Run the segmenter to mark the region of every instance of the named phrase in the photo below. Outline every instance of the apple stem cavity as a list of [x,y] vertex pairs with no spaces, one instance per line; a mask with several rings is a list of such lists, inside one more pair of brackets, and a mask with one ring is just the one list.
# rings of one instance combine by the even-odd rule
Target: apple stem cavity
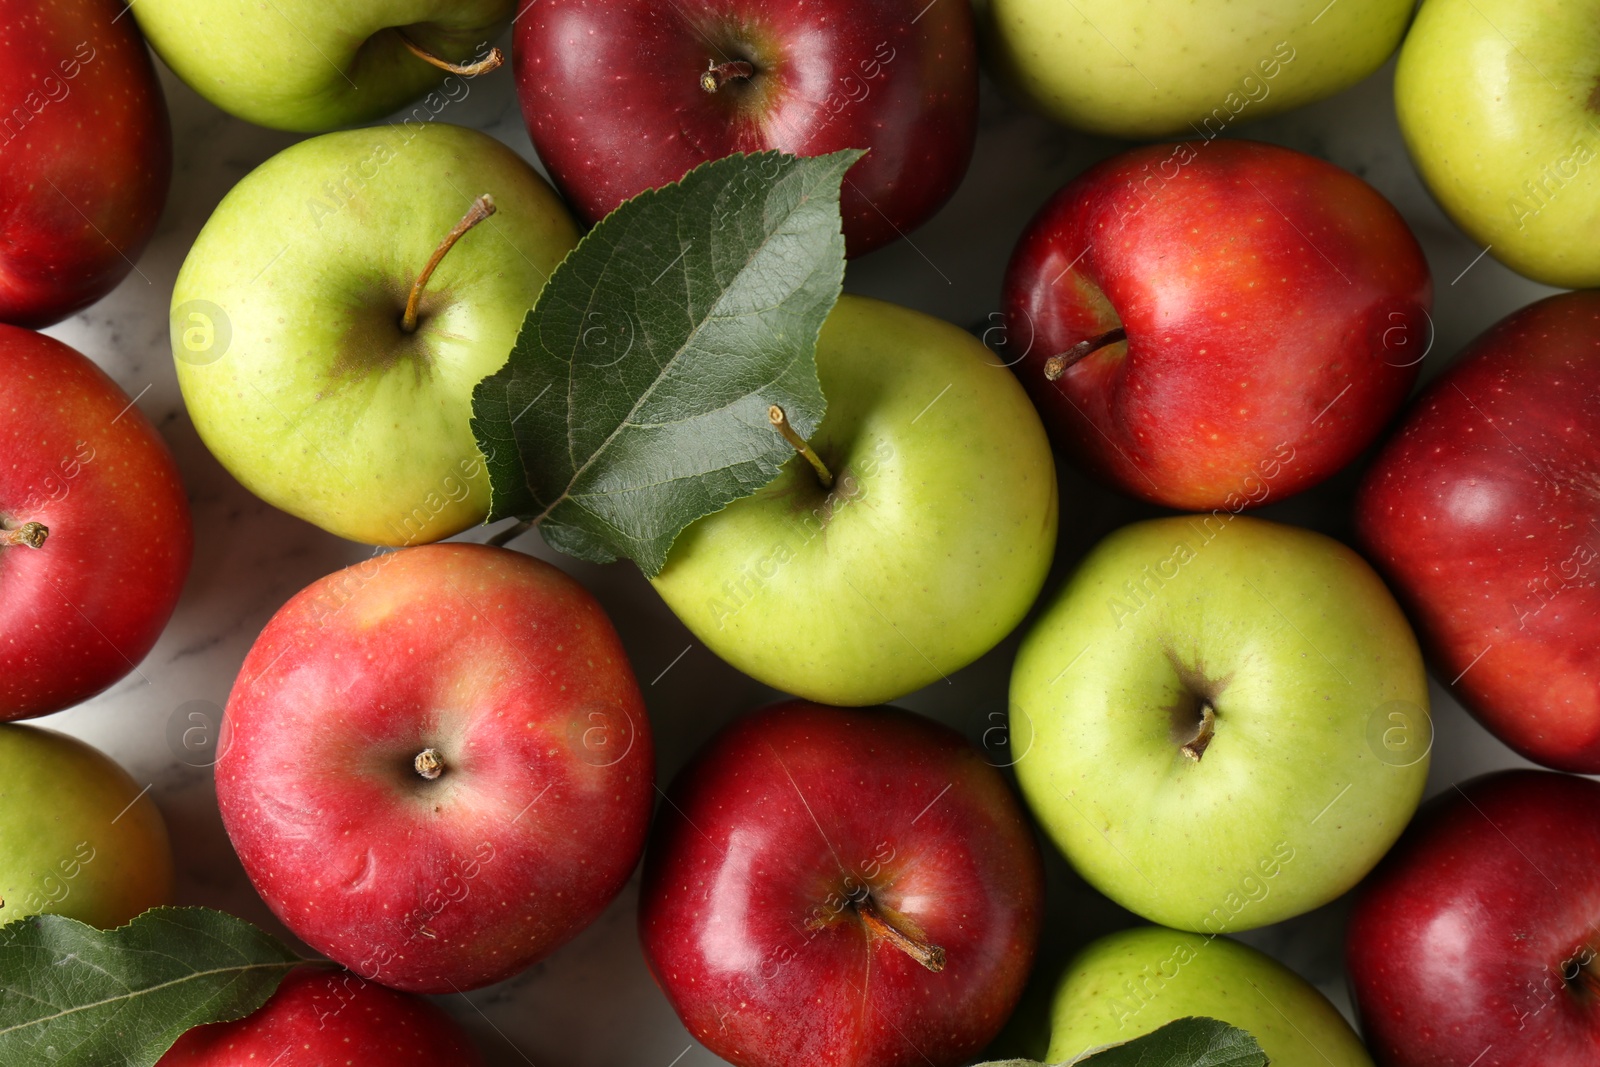
[[504,63],[504,54],[500,48],[494,47],[483,59],[472,62],[453,63],[430,52],[418,45],[404,32],[397,31],[404,46],[415,56],[440,70],[466,77],[473,77],[495,70]]
[[942,971],[946,964],[946,955],[943,948],[909,935],[898,928],[880,913],[868,893],[853,902],[853,906],[870,935],[887,941],[927,969],[936,973]]
[[1181,750],[1184,756],[1195,762],[1199,762],[1214,736],[1216,715],[1210,702],[1203,702],[1200,710],[1201,718],[1193,738],[1182,746]]
[[1044,371],[1046,379],[1050,381],[1057,381],[1068,368],[1100,349],[1127,339],[1126,329],[1120,326],[1103,334],[1078,343],[1066,351],[1051,357],[1045,362]]
[[834,480],[832,473],[803,437],[798,434],[788,420],[783,408],[775,404],[770,406],[768,412],[769,420],[776,431],[802,456],[810,463],[823,487],[830,490],[833,486]]
[[449,232],[437,248],[412,286],[401,323],[401,329],[408,334],[416,331],[418,324],[418,307],[422,293],[436,268],[460,238],[477,225],[495,213],[497,209],[491,196],[487,193],[478,197],[464,216]]
[[417,754],[413,761],[413,767],[416,773],[422,778],[429,781],[437,780],[443,773],[446,768],[443,759],[436,749],[428,747]]
[[727,82],[734,79],[749,80],[755,73],[755,67],[745,60],[733,60],[713,65],[700,76],[700,87],[708,93],[715,93]]
[[36,549],[42,548],[49,534],[48,528],[39,522],[28,522],[14,529],[0,529],[0,547],[24,546]]

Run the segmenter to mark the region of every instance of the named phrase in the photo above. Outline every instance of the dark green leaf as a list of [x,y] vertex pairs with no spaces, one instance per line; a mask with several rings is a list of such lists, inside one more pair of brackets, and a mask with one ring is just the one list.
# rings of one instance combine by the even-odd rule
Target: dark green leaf
[[774,153],[730,156],[698,167],[677,184],[642,193],[602,220],[556,270],[527,317],[505,368],[478,384],[472,428],[489,463],[493,519],[515,516],[535,521],[551,546],[588,561],[631,558],[650,576],[660,569],[675,537],[686,525],[769,483],[793,452],[767,421],[768,405],[779,404],[800,434],[812,433],[825,408],[813,361],[818,331],[840,294],[844,265],[838,196],[844,174],[862,153],[849,151],[805,159]]
[[0,1065],[49,1064],[59,1067],[151,1067],[182,1033],[196,1025],[242,1018],[264,1003],[290,969],[304,962],[274,938],[240,919],[203,908],[161,908],[146,912],[122,927],[107,932],[55,914],[30,917],[0,928]]
[[[1266,1067],[1269,1061],[1254,1038],[1245,1031],[1211,1018],[1190,1017],[1174,1021],[1148,1034],[1125,1043],[1093,1049],[1071,1061],[1069,1067]],[[1006,1060],[982,1064],[977,1067],[1043,1067],[1028,1060]]]

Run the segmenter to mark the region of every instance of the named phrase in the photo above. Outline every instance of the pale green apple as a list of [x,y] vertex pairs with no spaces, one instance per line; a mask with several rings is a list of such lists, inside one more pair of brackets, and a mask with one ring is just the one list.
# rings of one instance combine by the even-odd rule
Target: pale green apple
[[1299,976],[1259,951],[1224,937],[1209,937],[1157,927],[1144,927],[1113,933],[1089,945],[1069,964],[1058,987],[1054,1003],[1048,1063],[1065,1063],[1090,1048],[1129,1041],[1175,1020],[1191,1016],[1215,1018],[1254,1035],[1273,1067],[1371,1067],[1372,1061],[1355,1033],[1327,998]]
[[145,910],[170,903],[174,886],[173,859],[163,818],[146,791],[117,764],[93,747],[62,734],[27,725],[0,725],[0,924],[41,913],[60,914],[104,929],[123,925]]
[[1111,137],[1217,136],[1243,123],[1295,108],[1341,91],[1375,71],[1398,46],[1410,17],[1413,0],[1277,0],[1267,5],[1214,0],[987,0],[979,6],[987,60],[997,77],[1044,114],[1074,128]]
[[[508,358],[523,320],[549,275],[578,240],[575,225],[552,189],[515,153],[484,133],[435,123],[412,130],[383,127],[330,134],[299,143],[262,164],[228,193],[197,239],[180,271],[172,301],[172,337],[180,386],[199,434],[214,454],[246,487],[270,503],[343,537],[372,544],[411,544],[438,540],[484,520],[489,504],[488,476],[469,424],[473,388]],[[446,254],[424,290],[417,329],[407,333],[400,323],[410,289],[443,239],[485,192],[499,211],[471,230]]]
[[136,0],[130,7],[151,46],[183,81],[222,110],[265,127],[318,133],[379,118],[441,85],[447,73],[417,56],[403,44],[405,36],[423,50],[445,61],[479,59],[514,14],[515,0]]
[[1014,377],[971,335],[943,321],[891,304],[845,295],[831,313],[820,334],[815,360],[828,411],[809,442],[835,476],[831,492],[798,456],[764,489],[692,524],[680,535],[654,585],[669,606],[712,651],[757,680],[797,696],[837,705],[866,705],[894,699],[950,674],[985,653],[1017,625],[1035,599],[1051,563],[1057,531],[1057,488],[1052,456],[1039,418]]
[[1541,283],[1566,288],[1600,287],[1600,3],[1595,0],[1426,0],[1402,49],[1395,80],[1395,99],[1402,132],[1417,168],[1442,207],[1461,228],[1507,266]]
[[1010,683],[1012,755],[1024,796],[1046,831],[1084,878],[1119,904],[1158,923],[1208,933],[1233,932],[1277,921],[1324,904],[1353,886],[1384,854],[1408,822],[1422,794],[1431,744],[1426,677],[1416,640],[1394,599],[1367,563],[1347,547],[1311,531],[1222,512],[1141,522],[1116,531],[1094,548],[1024,638]]

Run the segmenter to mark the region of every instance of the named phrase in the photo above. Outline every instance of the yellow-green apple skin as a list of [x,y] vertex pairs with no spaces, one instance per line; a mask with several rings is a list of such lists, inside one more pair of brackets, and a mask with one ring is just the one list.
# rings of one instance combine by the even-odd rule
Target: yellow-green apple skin
[[1395,78],[1396,107],[1404,139],[1427,186],[1452,220],[1500,261],[1533,280],[1563,288],[1600,287],[1600,8],[1571,0],[1426,0],[1401,51]]
[[515,0],[139,0],[129,6],[148,42],[180,79],[220,109],[259,125],[298,132],[322,132],[379,118],[442,85],[447,73],[414,55],[403,43],[401,29],[419,47],[448,62],[480,58],[482,47],[495,39],[514,14]]
[[881,301],[844,295],[823,325],[816,352],[817,372],[828,410],[809,443],[835,476],[834,489],[825,491],[813,469],[797,456],[768,487],[694,523],[681,534],[653,584],[673,611],[710,649],[746,674],[781,691],[828,704],[854,706],[890,701],[950,674],[989,650],[1018,624],[1036,598],[1052,561],[1057,531],[1057,487],[1052,455],[1038,416],[1013,376],[971,335],[941,320]]
[[[1023,638],[1010,690],[1012,755],[1024,797],[1048,834],[1087,881],[1127,909],[1165,925],[1215,935],[1283,920],[1326,903],[1355,885],[1389,848],[1413,814],[1424,787],[1431,739],[1424,667],[1414,635],[1390,593],[1368,564],[1348,547],[1313,531],[1218,512],[1140,522],[1115,531],[1093,549]],[[1202,740],[1206,706],[1212,708],[1212,736]]]
[[[490,482],[469,424],[473,388],[503,365],[544,282],[578,239],[575,225],[549,185],[518,155],[484,133],[439,123],[414,130],[381,127],[323,135],[293,146],[259,166],[224,198],[194,244],[177,278],[170,321],[178,378],[191,418],[207,446],[240,482],[266,501],[340,536],[369,544],[396,545],[432,542],[485,520]],[[409,290],[443,238],[483,193],[491,194],[498,212],[465,234],[443,259],[424,290],[416,332],[400,329]]]
[[164,821],[150,795],[115,762],[91,746],[60,733],[25,725],[4,725],[0,727],[0,902],[0,925],[42,912],[62,915],[105,929],[123,925],[147,909],[171,903],[174,886],[173,860]]
[[1154,138],[1174,135],[1214,137],[1236,125],[1302,106],[1351,86],[1381,66],[1399,44],[1410,17],[1412,0],[1277,0],[1269,4],[1173,0],[988,0],[978,5],[987,61],[999,80],[1044,114],[1075,129],[1111,137]]
[[1158,927],[1141,927],[1108,935],[1089,945],[1069,964],[1060,981],[1053,1006],[1048,1064],[1067,1063],[1088,1049],[1135,1039],[1175,1020],[1192,1016],[1218,1019],[1251,1033],[1274,1067],[1371,1067],[1373,1062],[1355,1033],[1327,998],[1298,975],[1257,950],[1224,937],[1215,938]]

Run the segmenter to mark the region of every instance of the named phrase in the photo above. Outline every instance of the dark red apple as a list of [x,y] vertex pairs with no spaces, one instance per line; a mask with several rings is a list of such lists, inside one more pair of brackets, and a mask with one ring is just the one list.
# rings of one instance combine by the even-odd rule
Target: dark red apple
[[34,328],[52,324],[95,302],[113,289],[131,270],[159,221],[167,196],[172,164],[172,137],[165,101],[142,37],[123,0],[0,0],[0,321]]
[[423,1000],[364,981],[348,972],[305,966],[289,973],[269,1000],[253,1014],[235,1022],[212,1024],[189,1030],[158,1062],[156,1067],[332,1067],[336,1064],[381,1065],[385,1067],[479,1067],[484,1061],[460,1027],[436,1007]]
[[1053,196],[1030,223],[1014,251],[1003,286],[1008,345],[1021,353],[1014,366],[1059,447],[1084,470],[1133,496],[1178,509],[1239,511],[1290,495],[1330,477],[1372,441],[1407,396],[1430,338],[1431,279],[1422,251],[1398,212],[1364,181],[1328,163],[1288,149],[1244,141],[1200,141],[1142,147],[1095,165]]
[[91,361],[65,344],[28,330],[0,324],[0,607],[0,721],[49,714],[88,699],[127,675],[155,644],[177,604],[191,560],[194,535],[185,491],[167,444],[126,393]]
[[513,62],[523,113],[537,153],[576,212],[592,223],[643,190],[676,181],[698,164],[734,153],[774,149],[808,157],[851,148],[871,149],[846,177],[842,205],[848,251],[856,256],[894,241],[930,218],[956,190],[970,162],[976,135],[978,89],[975,32],[967,2],[930,3],[926,0],[673,0],[539,0],[517,19]]
[[579,584],[548,564],[509,550],[474,545],[442,544],[399,550],[327,576],[296,595],[271,619],[247,657],[226,708],[215,783],[224,824],[249,876],[272,910],[307,944],[368,979],[416,993],[467,990],[512,976],[575,935],[601,912],[629,878],[642,852],[654,793],[652,746],[642,698],[615,631],[599,605]]
[[1370,468],[1357,497],[1357,530],[1367,553],[1398,592],[1440,677],[1489,730],[1524,756],[1550,766],[1587,773],[1600,772],[1600,291],[1557,295],[1518,311],[1487,331],[1424,393]]
[[1359,890],[1347,933],[1347,968],[1366,1041],[1376,1060],[1387,1067],[1591,1067],[1600,1061],[1600,923],[1600,782],[1550,772],[1521,770],[1482,776],[1427,803],[1395,848]]
[[717,1055],[741,1067],[829,1064],[835,1067],[953,1067],[971,1057],[997,1033],[1015,1006],[1031,967],[1040,929],[1043,889],[1041,860],[1029,822],[1001,774],[956,733],[930,720],[893,708],[843,710],[791,701],[747,716],[722,731],[679,776],[660,810],[646,860],[638,920],[645,953],[658,982],[690,1032]]

